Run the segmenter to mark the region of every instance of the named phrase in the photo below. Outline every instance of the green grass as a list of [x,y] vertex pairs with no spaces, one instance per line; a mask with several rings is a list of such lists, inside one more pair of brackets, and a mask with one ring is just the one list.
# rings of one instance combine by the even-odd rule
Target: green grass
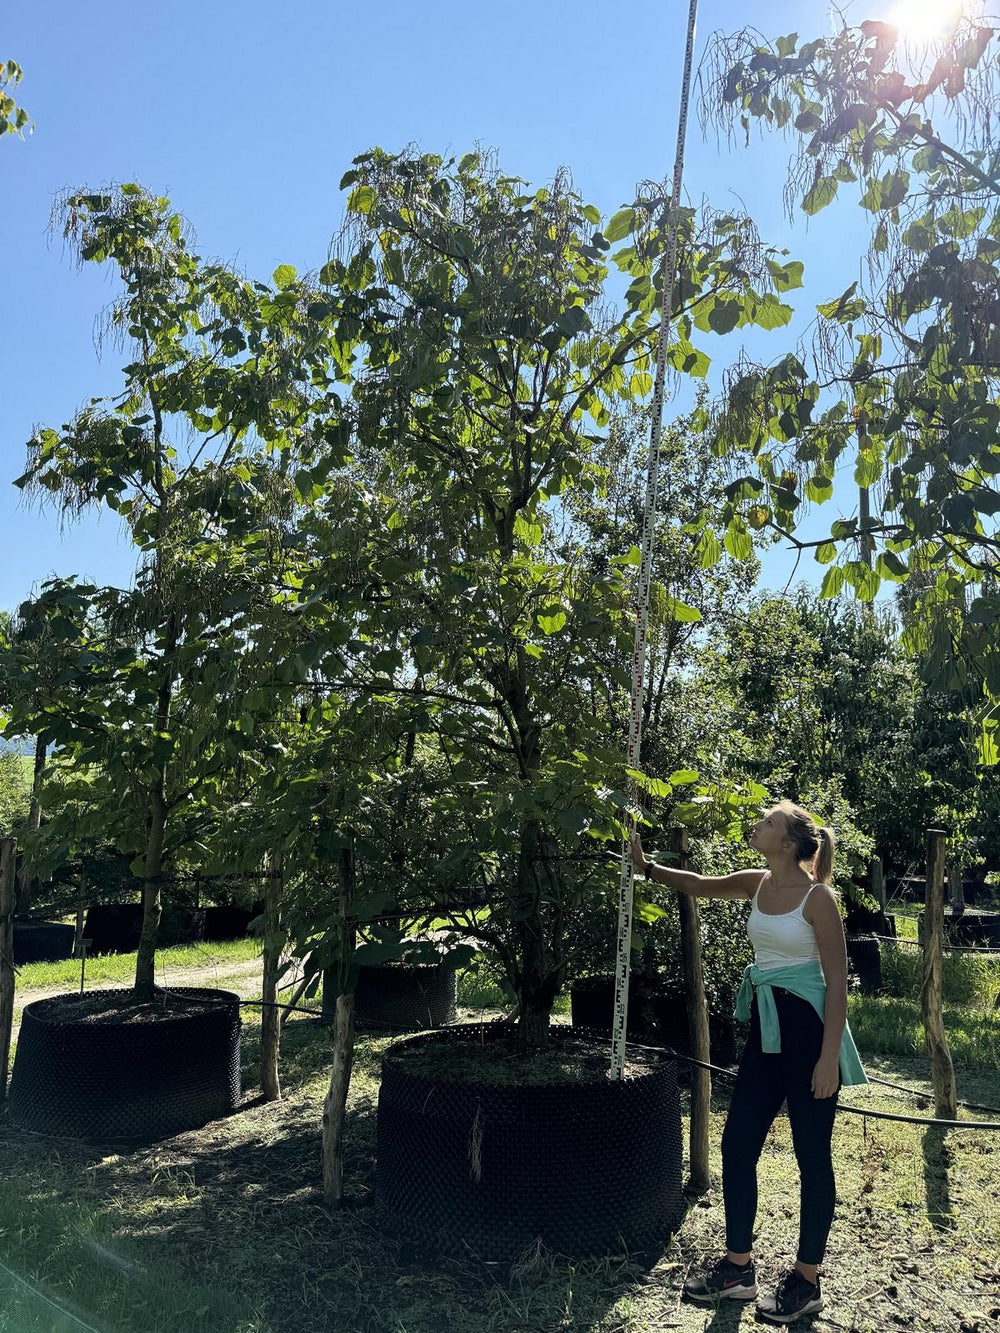
[[922,904],[897,902],[889,904],[888,912],[895,917],[897,937],[916,940],[918,936],[917,917],[922,908]]
[[[402,1251],[380,1228],[373,1206],[376,1107],[380,1056],[393,1037],[359,1037],[346,1138],[346,1182],[351,1208],[328,1211],[319,1192],[319,1119],[330,1066],[330,1036],[322,1024],[294,1017],[284,1032],[282,1063],[283,1102],[248,1106],[240,1114],[148,1149],[111,1155],[79,1145],[0,1132],[0,1258],[7,1268],[101,1333],[657,1333],[732,1333],[755,1322],[730,1309],[717,1314],[680,1303],[679,1290],[688,1269],[722,1243],[723,1215],[718,1179],[659,1254],[570,1263],[537,1249],[511,1268],[488,1268],[473,1256],[454,1263]],[[999,1136],[974,1133],[948,1136],[944,1144],[918,1128],[840,1116],[835,1138],[840,1201],[825,1268],[826,1313],[817,1327],[879,1333],[894,1326],[939,1333],[994,1305],[997,1218],[992,1199],[1000,1157]],[[778,1119],[762,1157],[758,1251],[765,1290],[794,1252],[798,1182],[787,1121]],[[0,1273],[0,1328],[9,1333],[75,1333],[79,1328]],[[873,1071],[910,1085],[927,1073],[921,1062],[898,1057],[874,1063]],[[248,1011],[243,1071],[248,1092],[254,1092],[259,1031],[256,1011]],[[844,1099],[884,1110],[914,1111],[912,1104],[868,1088],[849,1090]],[[718,1087],[709,1130],[712,1168],[717,1173],[727,1096]],[[1000,1078],[983,1074],[964,1093],[997,1105]]]
[[[381,1055],[396,1035],[358,1035],[346,1138],[347,1210],[331,1212],[320,1195],[320,1117],[331,1065],[330,1030],[304,1015],[291,1017],[282,1037],[282,1102],[256,1105],[260,1011],[246,1008],[242,1072],[247,1104],[237,1115],[150,1148],[112,1153],[71,1142],[20,1135],[0,1124],[0,1330],[7,1333],[416,1333],[728,1333],[755,1324],[752,1312],[708,1311],[681,1303],[678,1292],[689,1267],[721,1246],[723,1233],[719,1146],[728,1100],[722,1079],[716,1084],[710,1130],[713,1187],[659,1254],[570,1263],[537,1250],[509,1269],[488,1268],[472,1255],[458,1263],[407,1253],[380,1229],[374,1207],[375,1125]],[[986,1333],[997,1287],[995,1183],[1000,1165],[1000,1134],[964,1132],[941,1137],[932,1130],[841,1115],[835,1137],[839,1202],[824,1273],[827,1310],[816,1326],[868,1333],[899,1327],[930,1333],[965,1327]],[[850,1022],[870,1074],[928,1089],[919,1007],[912,998],[850,996]],[[798,1180],[787,1121],[778,1118],[761,1160],[758,1252],[765,1291],[795,1250]],[[1000,1043],[992,1010],[950,1003],[944,1014],[962,1098],[1000,1106]],[[460,1004],[491,1001],[490,1018],[508,1005],[495,976],[482,969],[459,974]],[[910,1100],[872,1086],[844,1091],[845,1103],[927,1115]],[[220,964],[253,956],[253,940],[209,948]],[[190,950],[166,950],[167,966],[194,966]]]
[[[945,1003],[991,1010],[1000,991],[1000,956],[952,953],[944,955],[942,966],[942,990]],[[909,945],[895,945],[883,940],[881,947],[883,984],[891,995],[919,1001],[922,973],[922,951]]]
[[[250,960],[261,955],[261,942],[251,937],[232,941],[175,946],[159,950],[157,954],[157,977],[162,969],[211,968]],[[18,991],[61,985],[78,986],[80,979],[80,962],[77,958],[57,962],[27,964],[18,969],[17,986]],[[86,982],[119,982],[131,986],[135,975],[136,953],[110,954],[86,959]]]
[[74,1330],[153,1330],[188,1327],[193,1330],[233,1329],[233,1333],[250,1333],[261,1328],[252,1296],[205,1281],[181,1279],[175,1268],[118,1241],[108,1208],[94,1207],[93,1197],[82,1181],[58,1179],[44,1163],[19,1175],[17,1195],[7,1190],[0,1198],[0,1250],[8,1257],[0,1271],[0,1327],[13,1333],[70,1333]]
[[[920,1005],[913,1000],[891,996],[864,996],[854,993],[848,997],[848,1017],[852,1033],[863,1059],[869,1054],[881,1056],[922,1056],[925,1050],[923,1027]],[[943,1010],[944,1025],[951,1055],[956,1066],[1000,1071],[1000,1024],[994,1011],[946,1004]]]

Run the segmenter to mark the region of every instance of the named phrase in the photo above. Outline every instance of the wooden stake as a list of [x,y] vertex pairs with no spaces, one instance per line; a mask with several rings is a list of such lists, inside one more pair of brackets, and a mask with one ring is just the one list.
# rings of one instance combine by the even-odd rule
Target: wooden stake
[[266,1101],[280,1100],[281,1096],[279,1075],[280,1017],[277,1005],[280,960],[284,942],[280,919],[283,880],[282,871],[282,855],[280,851],[271,856],[269,868],[272,873],[265,881],[265,922],[263,956],[262,1007],[260,1049],[262,1094]]
[[79,883],[79,898],[75,923],[73,957],[80,957],[84,935],[87,906],[86,892],[87,888],[87,880],[81,871]]
[[337,1207],[342,1204],[344,1195],[343,1178],[343,1133],[353,1060],[354,1040],[354,991],[338,995],[333,1036],[334,1055],[330,1082],[323,1106],[323,1192],[325,1201]]
[[[322,1118],[323,1136],[323,1192],[325,1201],[335,1207],[341,1206],[344,1197],[343,1178],[343,1136],[354,1051],[354,986],[340,990],[338,995],[333,1036],[333,1063],[330,1082],[324,1102]],[[341,880],[339,900],[340,932],[338,965],[327,970],[325,978],[345,977],[350,968],[356,943],[355,910],[355,868],[353,847],[346,847],[341,854]]]
[[[702,957],[700,910],[696,899],[688,894],[677,894],[681,928],[681,960],[692,1055],[697,1060],[707,1063],[710,1059],[709,1027]],[[709,1070],[692,1065],[689,1160],[690,1176],[686,1189],[694,1193],[704,1193],[710,1188],[709,1156],[709,1119],[711,1099],[711,1076]],[[680,856],[680,868],[687,869],[689,847],[687,830],[671,830],[673,846]]]
[[921,993],[921,1003],[931,1077],[935,1093],[935,1113],[938,1118],[955,1120],[957,1113],[957,1096],[954,1071],[943,1023],[942,998],[944,875],[946,848],[946,835],[943,830],[931,829],[927,833],[926,874],[926,893],[923,923],[923,969]]
[[288,1019],[306,990],[312,977],[307,975],[296,985],[289,1000],[285,1002],[279,1013],[279,1029],[283,1029]]
[[15,977],[13,954],[13,922],[16,892],[16,844],[14,839],[6,838],[0,840],[0,1101],[5,1100],[13,1020]]

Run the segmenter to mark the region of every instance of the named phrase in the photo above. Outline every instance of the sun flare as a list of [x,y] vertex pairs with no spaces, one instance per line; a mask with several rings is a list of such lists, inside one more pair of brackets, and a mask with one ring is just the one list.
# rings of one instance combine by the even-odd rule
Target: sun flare
[[952,34],[969,7],[960,0],[898,0],[887,17],[888,21],[899,29],[901,36],[906,39],[929,42],[946,38]]

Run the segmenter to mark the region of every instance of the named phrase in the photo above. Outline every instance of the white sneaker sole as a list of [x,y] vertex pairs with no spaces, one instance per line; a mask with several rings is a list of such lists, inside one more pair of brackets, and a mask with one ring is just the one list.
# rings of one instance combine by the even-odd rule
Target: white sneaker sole
[[789,1324],[798,1319],[817,1312],[823,1308],[824,1304],[822,1296],[810,1302],[795,1314],[778,1314],[772,1297],[769,1306],[758,1302],[757,1311],[767,1320],[781,1324]]
[[758,1291],[757,1284],[745,1286],[737,1286],[719,1291],[710,1291],[698,1292],[684,1289],[684,1295],[694,1301],[702,1303],[712,1303],[722,1300],[734,1300],[744,1302],[750,1302],[757,1298]]

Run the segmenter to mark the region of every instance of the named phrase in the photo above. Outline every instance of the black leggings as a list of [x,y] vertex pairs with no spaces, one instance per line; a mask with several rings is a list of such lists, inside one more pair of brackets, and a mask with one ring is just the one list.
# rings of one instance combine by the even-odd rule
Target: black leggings
[[756,995],[753,1001],[749,1034],[743,1052],[722,1140],[723,1178],[727,1247],[736,1254],[751,1251],[757,1204],[757,1165],[768,1131],[786,1098],[794,1148],[801,1179],[798,1261],[810,1264],[822,1263],[836,1200],[831,1141],[839,1090],[832,1097],[816,1099],[810,1088],[812,1074],[821,1052],[824,1024],[809,1001],[775,986],[774,993],[781,1031],[781,1052],[768,1055],[762,1052],[760,1021]]

